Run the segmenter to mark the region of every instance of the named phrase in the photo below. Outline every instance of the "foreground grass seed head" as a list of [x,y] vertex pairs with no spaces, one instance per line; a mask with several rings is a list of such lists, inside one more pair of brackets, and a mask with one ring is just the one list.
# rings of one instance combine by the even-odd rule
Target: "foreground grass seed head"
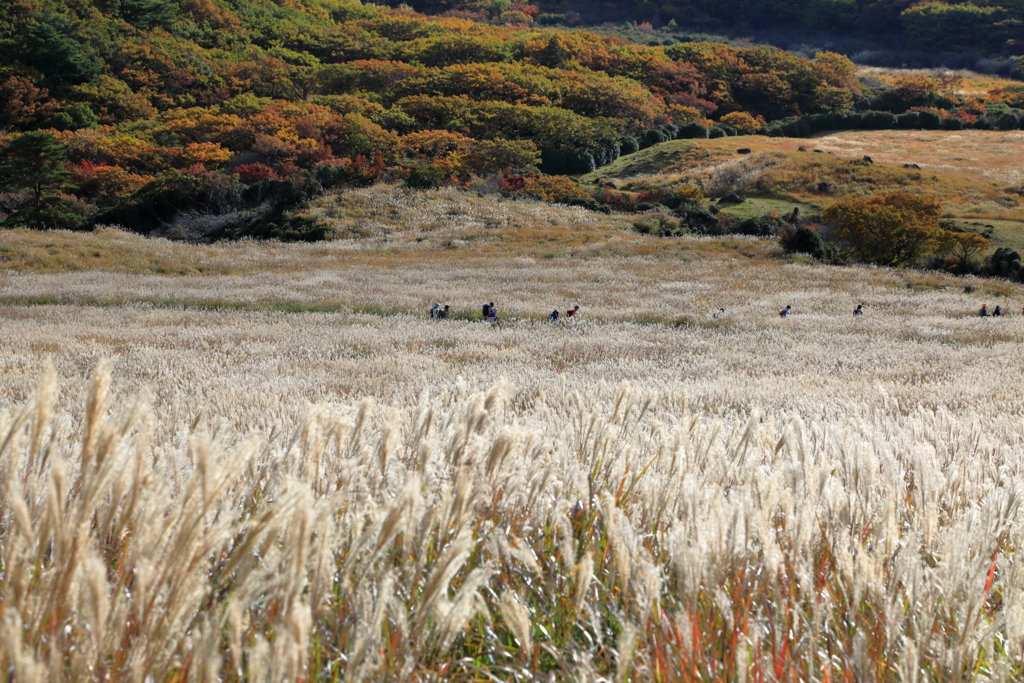
[[1014,557],[1023,540],[1019,424],[1007,415],[981,430],[973,417],[943,409],[888,409],[848,400],[830,416],[807,420],[786,410],[716,418],[669,391],[603,386],[521,402],[507,383],[388,410],[310,407],[302,419],[261,436],[196,420],[187,429],[166,430],[146,399],[120,398],[106,363],[94,370],[82,410],[62,411],[52,365],[27,401],[0,416],[0,447],[3,632],[0,663],[17,680],[529,680],[548,671],[558,680],[948,681],[1019,676],[1023,642],[1021,579]]

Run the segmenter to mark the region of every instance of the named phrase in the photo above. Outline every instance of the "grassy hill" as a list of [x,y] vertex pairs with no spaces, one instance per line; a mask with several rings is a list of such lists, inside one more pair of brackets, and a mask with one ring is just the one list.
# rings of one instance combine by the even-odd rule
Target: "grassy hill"
[[[820,210],[836,200],[863,197],[899,190],[940,198],[945,216],[982,231],[992,227],[992,245],[1020,248],[1024,240],[1024,188],[1019,163],[1024,147],[1024,133],[1013,131],[851,131],[800,139],[753,136],[707,140],[680,140],[662,143],[623,158],[580,179],[592,187],[612,183],[623,192],[638,191],[689,181],[698,184],[713,200],[733,191],[748,198],[745,204],[721,207],[726,214],[744,217],[758,213],[785,212],[798,205],[803,213]],[[824,182],[830,186],[825,192],[819,189]],[[749,154],[738,154],[739,149],[750,149]]]

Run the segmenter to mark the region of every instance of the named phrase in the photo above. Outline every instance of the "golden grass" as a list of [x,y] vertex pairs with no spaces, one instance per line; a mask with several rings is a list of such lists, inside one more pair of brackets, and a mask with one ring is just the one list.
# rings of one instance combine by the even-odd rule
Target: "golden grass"
[[[356,216],[377,235],[312,245],[242,244],[192,246],[116,233],[46,233],[69,251],[109,248],[104,271],[0,272],[0,668],[15,680],[185,681],[376,680],[442,681],[635,680],[891,681],[1012,680],[1022,674],[1024,596],[1016,551],[1024,544],[1019,387],[1024,383],[1024,289],[1014,284],[909,271],[828,267],[780,258],[773,244],[745,238],[656,240],[624,233],[612,219],[529,203],[489,206],[451,190],[405,207],[380,188],[351,193],[352,212],[371,205],[395,214]],[[497,301],[504,324],[426,318],[433,300],[474,315],[486,300]],[[132,272],[135,262],[170,263],[175,259],[207,269],[172,273]],[[543,316],[579,302],[582,318],[552,326]],[[980,303],[1003,305],[1010,317],[985,321],[972,315]],[[13,243],[29,249],[37,235],[15,233]],[[786,320],[775,312],[788,303],[796,312]],[[545,258],[552,237],[563,253]]]
[[[99,271],[134,274],[187,275],[216,275],[303,271],[310,268],[335,268],[363,265],[398,267],[431,259],[440,262],[505,262],[509,257],[535,259],[577,259],[661,256],[696,258],[734,252],[715,240],[666,240],[636,235],[630,228],[635,216],[601,214],[528,200],[502,201],[455,189],[412,193],[386,185],[330,195],[315,202],[309,211],[332,224],[338,232],[337,240],[308,244],[263,243],[248,241],[195,245],[162,239],[151,239],[106,227],[87,234],[62,231],[0,230],[0,273],[65,273]],[[763,243],[743,247],[766,257],[779,252],[773,244]]]
[[[0,639],[0,665],[17,680],[457,680],[708,680],[972,680],[1020,675],[1022,593],[1015,554],[1022,541],[1019,405],[1021,316],[999,321],[955,316],[971,300],[950,291],[867,288],[869,316],[855,321],[848,312],[860,270],[792,296],[798,313],[784,321],[755,304],[679,327],[591,321],[580,325],[518,324],[503,329],[462,321],[432,323],[423,316],[381,316],[64,305],[3,308],[0,398],[0,550],[4,637]],[[666,304],[715,294],[701,279],[665,283],[650,294]],[[103,355],[116,361],[89,373]]]
[[102,270],[138,273],[159,273],[174,275],[211,273],[224,274],[234,272],[236,268],[231,258],[225,258],[222,250],[201,248],[159,240],[147,240],[133,234],[106,228],[87,233],[70,233],[66,231],[44,232],[22,228],[0,231],[0,270],[19,272],[60,272]]
[[1003,88],[1014,85],[1019,85],[1019,81],[986,74],[982,74],[968,70],[928,69],[903,69],[884,67],[859,67],[857,73],[859,77],[869,77],[877,80],[886,85],[892,86],[898,78],[909,75],[933,77],[941,75],[952,75],[963,79],[957,94],[964,97],[971,96],[984,96],[991,90],[995,88]]
[[826,151],[833,151],[843,156],[870,155],[874,160],[893,164],[918,163],[924,171],[982,183],[994,183],[997,188],[1024,185],[1024,175],[1020,161],[1024,152],[1024,131],[854,131],[832,134],[812,140],[815,146]]

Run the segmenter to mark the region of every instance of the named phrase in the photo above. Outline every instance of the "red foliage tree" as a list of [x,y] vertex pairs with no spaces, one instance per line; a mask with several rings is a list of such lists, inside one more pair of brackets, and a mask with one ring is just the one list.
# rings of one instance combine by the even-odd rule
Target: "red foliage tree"
[[266,180],[278,180],[281,178],[274,169],[264,164],[258,163],[243,164],[235,168],[235,173],[237,173],[242,182],[248,185],[254,184]]

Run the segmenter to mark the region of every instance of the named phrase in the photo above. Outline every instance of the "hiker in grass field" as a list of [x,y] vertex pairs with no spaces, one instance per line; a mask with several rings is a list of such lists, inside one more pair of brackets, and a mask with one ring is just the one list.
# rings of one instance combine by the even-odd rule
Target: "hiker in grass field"
[[493,303],[495,302],[491,302],[486,306],[485,321],[489,322],[493,325],[498,325],[498,307]]
[[858,304],[856,308],[853,312],[853,316],[858,316],[863,315],[864,312],[862,304]]
[[435,302],[430,310],[430,319],[438,319],[441,311],[441,307],[440,303]]
[[992,313],[993,318],[994,317],[1001,317],[1003,314],[1001,308],[1001,306],[997,305]]
[[577,304],[574,308],[571,308],[566,311],[565,317],[569,318],[574,317],[577,315],[581,307]]
[[450,315],[450,305],[446,304],[443,309],[438,312],[437,317],[439,319],[449,319]]
[[550,322],[557,322],[559,318],[559,312],[556,308],[548,317],[547,320]]
[[987,308],[987,304],[983,304],[979,310],[978,312],[978,316],[981,317],[989,317],[989,312]]
[[482,316],[485,321],[489,318],[490,310],[494,305],[494,302],[485,303],[482,307]]
[[789,316],[792,311],[792,306],[788,304],[785,308],[779,311],[779,315],[781,318],[785,318]]

